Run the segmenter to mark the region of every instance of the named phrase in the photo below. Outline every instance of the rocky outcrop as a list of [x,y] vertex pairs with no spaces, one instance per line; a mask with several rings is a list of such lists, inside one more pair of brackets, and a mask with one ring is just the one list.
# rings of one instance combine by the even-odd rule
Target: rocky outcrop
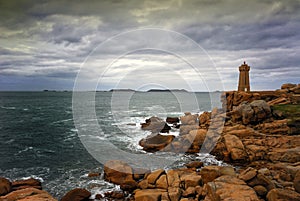
[[12,190],[16,190],[28,188],[33,188],[40,189],[41,191],[42,187],[41,182],[38,180],[33,178],[29,178],[29,179],[13,181],[12,184]]
[[157,117],[151,117],[151,118],[144,120],[147,122],[145,123],[141,123],[141,128],[144,130],[149,130],[153,132],[151,133],[160,133],[158,132],[167,133],[171,128],[171,127],[167,125],[167,123],[163,120]]
[[244,145],[240,139],[236,136],[234,135],[230,135],[228,134],[224,136],[225,144],[226,147],[228,152],[229,152],[231,159],[235,161],[247,161],[248,158],[247,153],[245,149]]
[[244,102],[240,104],[240,105],[233,109],[234,110],[228,114],[231,116],[233,122],[241,122],[245,125],[252,124],[257,124],[264,121],[264,120],[268,120],[272,115],[271,114],[271,109],[269,105],[263,100],[256,100],[250,103]]
[[91,196],[91,193],[85,189],[77,188],[75,189],[74,189],[70,191],[65,195],[62,197],[61,201],[89,201],[89,197]]
[[24,188],[26,189],[22,189],[10,192],[10,193],[4,196],[0,197],[0,200],[7,201],[46,201],[57,201],[57,200],[53,198],[50,194],[45,191],[34,188]]
[[175,137],[176,136],[170,135],[153,134],[149,136],[140,140],[139,145],[143,147],[143,150],[150,152],[154,152],[162,150],[168,145],[172,142]]
[[117,160],[113,160],[106,162],[104,166],[104,174],[105,180],[106,180],[115,184],[116,184],[120,185],[121,189],[125,190],[130,191],[134,190],[136,188],[137,184],[133,177],[133,171],[131,167],[127,163]]
[[212,182],[210,182],[206,185],[207,191],[208,192],[206,197],[205,197],[204,201],[217,201],[221,200],[240,201],[259,201],[259,199],[257,195],[253,189],[248,186],[245,182],[233,176],[225,175],[227,176],[222,176],[216,179]]
[[178,117],[167,117],[166,120],[167,123],[170,124],[178,124],[180,121]]

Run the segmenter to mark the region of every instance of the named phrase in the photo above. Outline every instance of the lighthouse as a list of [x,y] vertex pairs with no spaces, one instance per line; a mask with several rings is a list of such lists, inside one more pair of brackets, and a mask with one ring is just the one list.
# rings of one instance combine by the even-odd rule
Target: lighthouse
[[240,75],[239,73],[239,78],[238,91],[242,91],[249,92],[250,90],[250,85],[249,76],[250,66],[246,64],[245,60],[244,63],[239,67]]

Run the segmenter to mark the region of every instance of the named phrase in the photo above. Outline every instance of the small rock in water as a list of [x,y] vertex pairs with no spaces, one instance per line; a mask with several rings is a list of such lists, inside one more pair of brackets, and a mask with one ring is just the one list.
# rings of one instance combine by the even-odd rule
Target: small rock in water
[[100,177],[101,175],[101,173],[94,172],[90,172],[88,175],[88,177]]
[[85,189],[77,188],[75,189],[74,189],[70,191],[65,195],[63,197],[61,200],[62,201],[87,201],[91,195],[91,193]]
[[177,117],[167,117],[166,120],[167,123],[171,124],[175,124],[179,123],[179,118]]
[[184,165],[188,168],[199,168],[203,167],[203,162],[199,161],[193,161],[187,164]]

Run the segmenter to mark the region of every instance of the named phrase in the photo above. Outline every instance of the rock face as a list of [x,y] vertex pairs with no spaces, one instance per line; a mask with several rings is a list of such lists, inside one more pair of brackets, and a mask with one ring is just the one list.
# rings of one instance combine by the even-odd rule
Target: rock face
[[148,137],[141,140],[140,139],[139,145],[142,146],[145,151],[151,152],[155,152],[161,150],[171,143],[175,137],[176,136],[171,135],[167,135],[155,134],[148,136]]
[[288,93],[287,95],[288,90],[283,90],[281,91],[264,91],[250,92],[234,91],[224,92],[221,97],[222,105],[223,110],[228,112],[232,111],[235,107],[246,101],[246,102],[250,103],[255,100],[263,100],[267,102],[272,101],[279,98],[285,97],[288,102],[291,97]]
[[224,136],[225,141],[225,145],[227,149],[228,152],[230,153],[231,159],[235,161],[240,160],[247,160],[248,157],[244,146],[242,142],[237,136],[233,135],[228,135],[228,134]]
[[242,103],[237,107],[230,113],[232,118],[233,122],[237,122],[241,121],[244,125],[252,124],[256,124],[262,122],[267,119],[271,117],[271,109],[269,105],[263,100],[256,100],[248,104],[247,102]]
[[0,197],[0,200],[7,201],[58,201],[55,199],[49,194],[45,191],[34,188],[24,188],[26,189],[22,189],[14,191],[4,196]]
[[74,189],[70,191],[65,195],[62,197],[61,201],[89,201],[89,197],[91,196],[91,193],[85,189],[77,188],[75,189]]

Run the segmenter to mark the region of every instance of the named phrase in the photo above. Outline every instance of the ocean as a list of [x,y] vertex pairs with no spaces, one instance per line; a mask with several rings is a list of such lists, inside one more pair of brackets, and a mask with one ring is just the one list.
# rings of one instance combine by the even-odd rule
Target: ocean
[[[90,178],[86,175],[90,172],[103,172],[103,164],[92,152],[88,143],[82,143],[82,137],[87,138],[91,136],[79,134],[78,130],[90,125],[75,125],[73,115],[74,100],[71,92],[49,92],[0,92],[0,176],[13,180],[31,177],[40,179],[43,183],[43,188],[56,198],[60,198],[68,191],[76,187],[86,188],[94,194],[120,188],[119,187],[104,181],[102,177]],[[140,123],[153,115],[164,119],[168,116],[177,117],[184,115],[184,112],[200,113],[204,111],[209,111],[214,107],[221,107],[220,93],[195,93],[179,92],[175,93],[169,92],[124,92],[96,92],[94,100],[96,119],[101,129],[99,138],[90,140],[96,144],[105,138],[109,142],[124,152],[137,155],[155,155],[155,153],[145,153],[138,144],[139,140],[149,135],[149,131],[140,130]],[[221,163],[208,154],[197,154],[193,155],[165,153],[158,153],[162,157],[177,161],[163,168],[181,167],[185,163],[191,160],[198,159],[203,161],[207,164],[216,164]],[[80,92],[81,96],[85,97],[93,92]],[[110,153],[103,151],[104,158],[110,158]],[[178,130],[172,129],[170,134],[179,135]],[[89,122],[89,117],[85,117],[84,122]],[[157,168],[153,166],[147,168]]]

